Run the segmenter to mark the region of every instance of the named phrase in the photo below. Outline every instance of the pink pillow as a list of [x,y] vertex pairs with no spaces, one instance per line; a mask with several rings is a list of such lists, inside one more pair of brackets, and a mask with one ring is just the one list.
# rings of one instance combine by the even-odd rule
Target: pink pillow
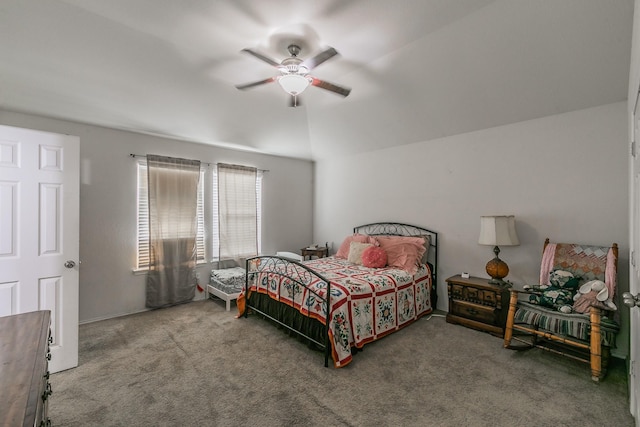
[[411,274],[415,274],[420,260],[426,249],[424,245],[425,241],[422,237],[388,236],[377,236],[380,247],[386,251],[388,259],[387,262],[388,266],[402,269]]
[[364,250],[362,254],[362,263],[365,267],[372,268],[381,268],[386,266],[387,262],[387,254],[385,250],[380,247],[375,246],[371,246]]
[[350,248],[350,242],[369,243],[377,245],[376,239],[372,237],[367,235],[357,234],[353,234],[353,235],[346,237],[340,246],[335,256],[337,258],[348,259]]

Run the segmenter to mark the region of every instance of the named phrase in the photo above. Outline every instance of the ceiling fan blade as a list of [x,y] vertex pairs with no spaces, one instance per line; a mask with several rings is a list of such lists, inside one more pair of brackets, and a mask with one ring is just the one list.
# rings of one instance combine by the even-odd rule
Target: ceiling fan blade
[[298,107],[302,105],[301,100],[299,95],[291,95],[290,100],[289,106],[292,107]]
[[244,48],[241,52],[244,52],[254,56],[255,57],[275,67],[279,67],[280,63],[260,53],[248,48]]
[[309,70],[311,70],[327,60],[338,54],[338,52],[333,48],[328,48],[328,49],[320,53],[314,57],[303,61],[301,65],[306,67]]
[[331,91],[345,97],[349,95],[352,89],[336,85],[323,80],[318,79],[314,77],[311,85],[327,90]]
[[276,80],[276,77],[272,77],[267,79],[241,85],[236,85],[236,88],[242,90],[248,89],[257,86],[264,84],[270,83]]

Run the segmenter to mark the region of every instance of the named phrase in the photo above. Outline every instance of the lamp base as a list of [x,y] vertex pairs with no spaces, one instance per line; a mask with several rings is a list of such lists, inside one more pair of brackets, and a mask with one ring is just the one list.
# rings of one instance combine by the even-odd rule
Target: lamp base
[[493,249],[496,257],[488,262],[486,265],[486,270],[487,274],[491,277],[490,284],[495,284],[504,285],[507,283],[502,279],[507,276],[509,272],[509,268],[507,264],[498,257],[499,249],[497,246]]

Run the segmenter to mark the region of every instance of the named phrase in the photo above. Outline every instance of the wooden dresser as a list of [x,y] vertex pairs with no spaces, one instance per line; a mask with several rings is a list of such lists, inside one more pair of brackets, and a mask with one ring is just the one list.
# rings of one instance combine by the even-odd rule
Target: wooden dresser
[[47,415],[48,400],[51,393],[51,387],[49,380],[48,362],[51,356],[49,351],[50,337],[50,310],[25,313],[0,318],[0,390],[2,390],[2,399],[0,399],[0,426],[47,426],[52,425]]
[[449,311],[446,317],[447,322],[454,323],[491,333],[498,336],[503,337],[509,298],[509,292],[507,287],[490,284],[488,279],[474,277],[464,278],[458,275],[446,279],[448,289]]

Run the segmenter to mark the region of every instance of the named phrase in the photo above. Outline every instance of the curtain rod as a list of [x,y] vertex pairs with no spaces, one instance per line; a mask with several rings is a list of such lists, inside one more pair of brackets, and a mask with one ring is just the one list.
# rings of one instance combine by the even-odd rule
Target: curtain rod
[[[128,155],[132,158],[140,157],[145,158],[146,158],[146,155],[142,155],[131,153]],[[215,163],[202,162],[200,163],[209,166],[216,166],[219,164]],[[248,166],[243,165],[239,165],[229,164],[231,166],[246,167]],[[258,171],[263,172],[269,172],[269,170],[259,169],[257,169]]]

